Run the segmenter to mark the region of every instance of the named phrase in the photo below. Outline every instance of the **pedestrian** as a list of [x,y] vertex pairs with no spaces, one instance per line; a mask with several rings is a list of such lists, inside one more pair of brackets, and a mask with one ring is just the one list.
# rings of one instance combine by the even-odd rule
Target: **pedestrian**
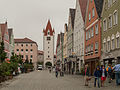
[[89,84],[89,69],[88,65],[89,64],[85,65],[85,86],[88,86]]
[[99,89],[100,87],[100,82],[101,72],[99,67],[97,67],[94,73],[95,79],[94,83],[94,87],[96,87],[96,82],[97,82]]
[[113,69],[115,73],[116,83],[117,86],[120,85],[120,64],[118,64],[114,66]]
[[58,78],[58,67],[56,65],[55,74],[56,78]]
[[101,77],[101,87],[105,86],[104,85],[104,83],[106,79],[107,75],[107,70],[106,72],[105,66],[102,66],[101,73],[102,74]]
[[108,82],[111,83],[112,79],[113,70],[111,64],[109,64],[107,68],[106,69],[107,73],[108,71]]

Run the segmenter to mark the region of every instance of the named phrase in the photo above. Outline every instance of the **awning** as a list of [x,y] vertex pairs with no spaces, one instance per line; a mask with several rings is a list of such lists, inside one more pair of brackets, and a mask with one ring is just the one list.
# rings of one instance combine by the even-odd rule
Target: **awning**
[[106,58],[102,60],[106,61],[109,60],[114,60],[116,58]]

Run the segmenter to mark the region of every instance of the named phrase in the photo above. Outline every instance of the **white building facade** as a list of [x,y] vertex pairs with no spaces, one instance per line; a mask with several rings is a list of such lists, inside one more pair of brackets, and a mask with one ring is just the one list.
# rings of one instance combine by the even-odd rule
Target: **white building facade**
[[[85,17],[85,13],[87,4],[87,0],[77,0],[76,3],[76,11],[75,15],[74,30],[74,52],[77,57],[79,61],[79,71],[83,65],[84,61],[84,30],[85,26],[84,28]],[[84,4],[84,5],[81,4],[85,3]]]

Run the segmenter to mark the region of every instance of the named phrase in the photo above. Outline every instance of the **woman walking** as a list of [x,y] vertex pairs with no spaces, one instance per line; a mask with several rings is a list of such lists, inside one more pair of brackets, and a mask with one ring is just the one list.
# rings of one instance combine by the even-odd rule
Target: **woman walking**
[[101,75],[102,73],[101,78],[101,87],[105,86],[104,85],[104,81],[105,82],[107,76],[107,72],[104,66],[103,66],[101,70]]

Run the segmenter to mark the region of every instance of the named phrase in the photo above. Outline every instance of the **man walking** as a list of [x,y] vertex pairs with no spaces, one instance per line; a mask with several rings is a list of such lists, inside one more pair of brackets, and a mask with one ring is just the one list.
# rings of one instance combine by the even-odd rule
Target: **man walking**
[[113,70],[111,64],[110,63],[106,70],[108,73],[108,78],[110,84],[112,80],[112,76]]

